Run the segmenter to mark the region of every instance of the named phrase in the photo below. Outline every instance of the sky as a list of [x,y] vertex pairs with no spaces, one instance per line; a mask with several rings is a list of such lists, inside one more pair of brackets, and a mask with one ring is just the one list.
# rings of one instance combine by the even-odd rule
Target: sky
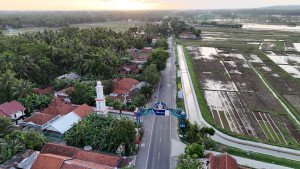
[[285,5],[300,5],[300,0],[0,0],[0,10],[151,10],[174,9],[222,9],[245,8],[252,8],[268,6]]

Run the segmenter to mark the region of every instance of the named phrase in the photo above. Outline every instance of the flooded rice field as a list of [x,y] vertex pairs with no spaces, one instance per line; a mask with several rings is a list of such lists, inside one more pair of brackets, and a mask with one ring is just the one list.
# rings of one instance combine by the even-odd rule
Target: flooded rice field
[[[300,85],[299,90],[286,79],[283,80],[273,68],[265,64],[263,60],[257,55],[253,54],[241,54],[235,49],[206,47],[202,47],[190,45],[187,49],[193,61],[193,65],[199,86],[203,91],[205,99],[215,123],[219,126],[225,129],[238,134],[262,139],[270,142],[287,145],[289,137],[295,142],[300,142],[300,134],[295,127],[292,123],[283,123],[282,119],[288,121],[289,119],[285,110],[272,94],[268,90],[261,80],[252,69],[248,63],[253,64],[256,69],[266,75],[268,79],[281,79],[281,85],[287,84],[284,86],[275,86],[278,87],[283,87],[281,92],[285,92],[289,91],[295,93],[295,91],[300,91]],[[289,65],[291,61],[299,63],[298,56],[293,55],[287,56],[278,56],[273,52],[269,52],[268,55],[275,63],[280,63],[283,69],[287,69],[296,77],[300,77],[300,73],[296,73],[297,68]],[[260,43],[255,43],[258,48]],[[289,94],[285,95],[291,99]],[[278,115],[280,113],[280,119]]]

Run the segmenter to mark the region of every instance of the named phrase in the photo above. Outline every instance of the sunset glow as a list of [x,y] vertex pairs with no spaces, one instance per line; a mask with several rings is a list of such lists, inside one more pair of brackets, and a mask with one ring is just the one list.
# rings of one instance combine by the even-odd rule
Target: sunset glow
[[160,6],[158,3],[148,3],[144,1],[130,0],[112,0],[114,1],[104,2],[98,2],[102,5],[100,6],[106,8],[104,9],[121,10],[142,10],[153,9]]

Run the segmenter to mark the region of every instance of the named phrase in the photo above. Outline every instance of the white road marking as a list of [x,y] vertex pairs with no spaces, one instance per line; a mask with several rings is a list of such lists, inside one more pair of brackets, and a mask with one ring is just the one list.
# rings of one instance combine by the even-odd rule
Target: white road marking
[[152,127],[151,131],[150,138],[149,146],[147,154],[146,165],[145,169],[147,169],[148,165],[148,161],[150,149],[151,145],[152,137],[153,130],[155,118],[157,116],[154,115]]

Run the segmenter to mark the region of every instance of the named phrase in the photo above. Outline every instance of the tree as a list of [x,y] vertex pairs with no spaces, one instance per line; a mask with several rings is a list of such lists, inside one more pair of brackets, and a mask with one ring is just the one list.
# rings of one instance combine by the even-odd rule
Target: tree
[[158,48],[154,50],[151,54],[151,56],[143,66],[146,67],[152,64],[155,64],[157,68],[158,71],[161,71],[165,69],[166,68],[166,64],[167,60],[169,57],[169,53],[162,49],[162,48]]
[[157,40],[155,44],[155,48],[161,48],[165,50],[169,49],[169,45],[167,41],[168,40],[164,38],[162,39]]
[[139,49],[143,49],[145,45],[145,39],[141,36],[139,36],[134,39],[134,44],[135,48]]
[[150,97],[151,93],[152,95],[153,87],[150,85],[146,85],[142,87],[140,93],[144,95],[146,98]]
[[8,130],[9,130],[12,125],[12,123],[11,119],[4,116],[0,116],[0,138],[5,136],[6,135]]
[[30,82],[26,80],[20,79],[19,81],[18,79],[12,87],[12,97],[16,98],[17,99],[21,97],[23,97],[27,95],[28,94],[32,93],[33,89],[33,84]]
[[185,153],[191,157],[196,159],[198,158],[202,158],[204,154],[204,150],[202,146],[196,143],[194,143],[191,145],[186,147],[185,149]]
[[123,109],[125,105],[124,102],[120,101],[122,100],[116,99],[112,102],[112,106],[114,109],[121,110]]
[[[112,132],[112,139],[114,139],[117,143],[126,145],[125,146],[125,151],[131,151],[133,150],[129,150],[133,147],[129,145],[135,144],[135,139],[134,139],[136,134],[135,127],[134,123],[131,120],[127,119],[122,119],[118,121],[114,124],[114,126]],[[117,149],[117,147],[114,148]]]
[[3,96],[1,93],[1,99],[4,101],[9,101],[11,98],[11,89],[14,84],[16,80],[15,75],[15,73],[9,70],[8,69],[5,73],[0,76],[0,82],[1,92],[3,92]]
[[159,81],[160,77],[159,73],[156,67],[158,67],[154,64],[149,65],[151,66],[146,67],[143,71],[142,76],[141,78],[146,82],[152,85],[154,85]]
[[30,132],[25,133],[23,139],[23,141],[26,147],[33,150],[40,151],[43,146],[45,142],[45,138],[38,133],[32,131],[28,131]]
[[200,169],[202,166],[201,162],[197,160],[190,157],[190,155],[188,155],[180,154],[178,158],[177,165],[176,169]]
[[77,104],[83,104],[85,103],[91,106],[95,106],[96,90],[94,86],[95,83],[91,84],[88,84],[84,82],[76,82],[74,86],[75,89],[73,91],[69,91],[69,94],[71,98],[71,102]]
[[145,102],[146,102],[146,98],[145,95],[139,93],[135,95],[134,96],[132,100],[131,105],[134,105],[134,107],[139,107],[144,106]]

